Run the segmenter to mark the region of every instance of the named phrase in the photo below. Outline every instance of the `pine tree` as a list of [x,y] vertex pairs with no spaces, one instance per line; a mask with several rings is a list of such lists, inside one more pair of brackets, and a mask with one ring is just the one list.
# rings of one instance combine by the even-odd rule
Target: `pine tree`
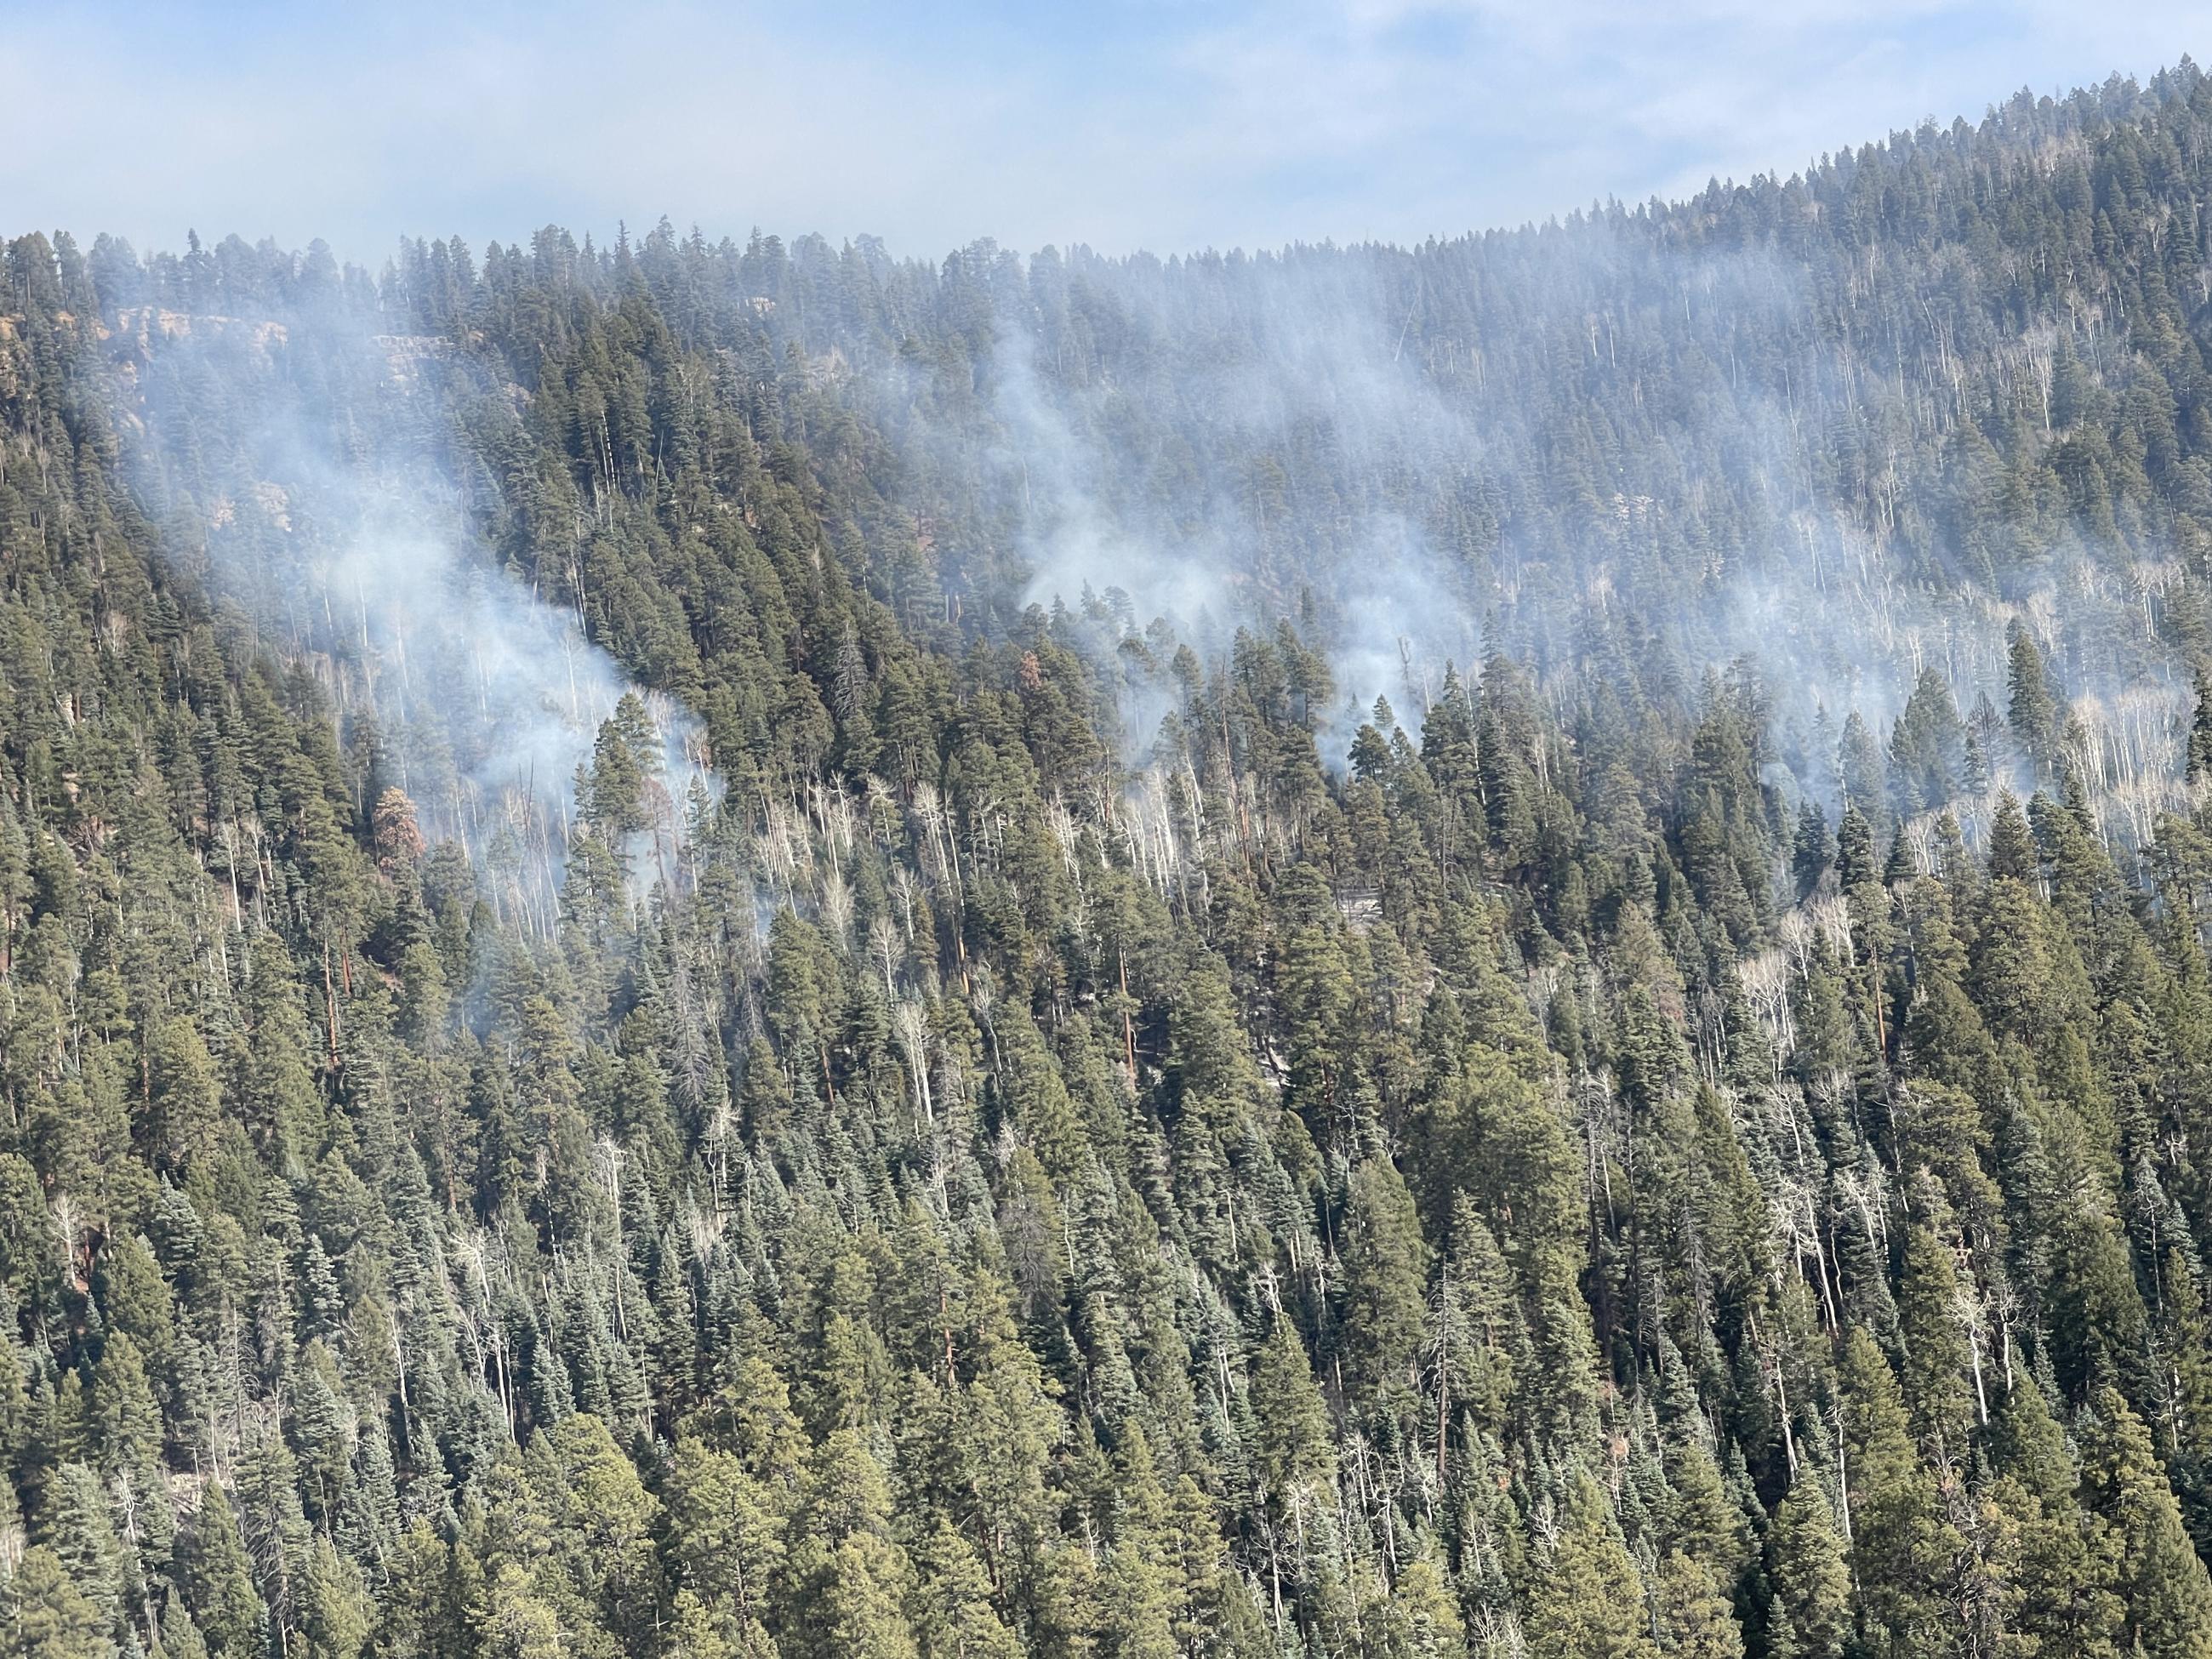
[[2028,631],[2015,622],[2008,629],[2008,721],[2039,778],[2051,776],[2054,769],[2062,712],[2049,682],[2040,652]]
[[313,1546],[302,1584],[301,1628],[307,1652],[314,1659],[356,1659],[363,1651],[371,1633],[372,1618],[368,1590],[357,1567],[340,1555],[327,1538],[318,1538]]
[[771,1594],[786,1558],[787,1520],[772,1489],[747,1474],[739,1457],[687,1437],[678,1442],[665,1491],[675,1574],[682,1589],[697,1598],[705,1617],[731,1654],[754,1654],[764,1651]]
[[917,1651],[903,1609],[914,1570],[906,1553],[889,1535],[890,1502],[881,1470],[852,1431],[841,1429],[830,1435],[815,1458],[800,1517],[802,1541],[792,1551],[785,1582],[787,1597],[780,1621],[778,1650],[790,1659],[810,1654],[862,1656],[864,1659],[903,1659]]
[[[514,248],[410,240],[380,276],[226,236],[167,257],[30,234],[0,252],[0,1447],[22,1535],[0,1540],[8,1651],[355,1658],[772,1659],[833,1653],[1252,1656],[1578,1652],[2038,1656],[2204,1651],[2212,1405],[2199,1260],[2212,1080],[2208,686],[2185,732],[2164,732],[2174,668],[2211,653],[2195,223],[2212,181],[2212,86],[2186,63],[1675,204],[1468,243],[1167,262],[970,246],[935,264],[811,239],[538,235]],[[1193,538],[1218,552],[1213,618],[1147,617],[1142,588],[1052,594],[1060,566]],[[1778,308],[1674,280],[1681,259],[1778,246],[1824,304]],[[1364,600],[1402,530],[1437,554],[1375,653]],[[1384,301],[1389,362],[1343,364],[1313,294]],[[1431,658],[1486,605],[1477,684]],[[390,531],[428,495],[443,533],[430,567]],[[1776,386],[1793,413],[1784,479],[1765,438]],[[2088,349],[2092,301],[2127,339]]]
[[1659,1651],[1686,1659],[1740,1659],[1744,1651],[1743,1638],[1730,1605],[1705,1567],[1679,1551],[1668,1553],[1660,1565],[1656,1589]]
[[1381,1650],[1391,1659],[1460,1659],[1468,1653],[1463,1620],[1447,1576],[1439,1565],[1424,1554],[1407,1562],[1398,1576],[1382,1611],[1384,1626]]
[[1905,1355],[1905,1391],[1917,1432],[1942,1455],[1962,1455],[1977,1418],[1978,1357],[1972,1350],[1962,1311],[1974,1293],[1972,1285],[1960,1283],[1951,1248],[1927,1222],[1916,1222],[1907,1230],[1898,1298],[1900,1334]]
[[1855,1327],[1846,1335],[1838,1379],[1844,1402],[1843,1462],[1849,1492],[1852,1567],[1857,1583],[1860,1636],[1871,1652],[1901,1655],[1916,1654],[1941,1640],[1946,1615],[1942,1586],[1962,1544],[1942,1511],[1935,1483],[1914,1449],[1895,1377],[1888,1362],[1863,1329]]
[[485,1649],[502,1659],[558,1659],[565,1649],[560,1619],[555,1609],[533,1591],[529,1574],[519,1565],[510,1563],[501,1567],[491,1587],[483,1633]]
[[198,1512],[179,1536],[181,1576],[191,1612],[213,1659],[256,1659],[264,1638],[265,1611],[256,1586],[234,1514],[222,1487],[211,1482],[203,1492]]
[[2078,1472],[2062,1431],[2033,1378],[2021,1377],[2013,1389],[1995,1425],[2005,1472],[1989,1491],[1988,1502],[2000,1517],[1996,1531],[2003,1540],[1999,1573],[2010,1582],[2003,1621],[2020,1640],[2037,1644],[2037,1650],[2082,1654],[2089,1659],[2116,1654],[2124,1605],[2112,1589],[2118,1571],[2117,1540],[2101,1517],[2084,1510],[2077,1499]]
[[1525,1622],[1529,1653],[1540,1659],[1646,1659],[1658,1651],[1650,1635],[1643,1583],[1623,1542],[1601,1488],[1588,1474],[1573,1477],[1556,1546],[1528,1596]]
[[0,1586],[0,1606],[5,1606],[6,1618],[0,1621],[0,1650],[13,1659],[107,1659],[118,1651],[109,1632],[108,1624],[91,1599],[79,1589],[64,1562],[51,1549],[41,1545],[27,1548]]
[[1413,1410],[1416,1399],[1418,1352],[1426,1320],[1425,1283],[1429,1254],[1411,1196],[1395,1167],[1385,1159],[1371,1159],[1352,1176],[1342,1271],[1344,1372],[1347,1394],[1354,1401],[1401,1418]]
[[1313,1503],[1333,1485],[1334,1468],[1327,1407],[1315,1382],[1304,1346],[1288,1320],[1279,1316],[1258,1356],[1250,1389],[1257,1431],[1255,1451],[1256,1470],[1271,1500],[1286,1512],[1295,1504]]
[[1956,793],[1964,778],[1966,733],[1948,684],[1934,666],[1923,667],[1892,733],[1890,779],[1898,811],[1905,817],[1940,807]]
[[1766,1541],[1767,1575],[1774,1595],[1770,1619],[1771,1650],[1795,1659],[1838,1659],[1850,1633],[1851,1577],[1829,1496],[1809,1474],[1801,1474],[1777,1510]]
[[2148,1656],[2212,1653],[2212,1580],[2189,1540],[2177,1502],[2154,1453],[2148,1432],[2116,1389],[2100,1388],[2084,1421],[2084,1494],[2087,1502],[2113,1529],[2118,1591],[2126,1609],[2121,1638],[2124,1651]]

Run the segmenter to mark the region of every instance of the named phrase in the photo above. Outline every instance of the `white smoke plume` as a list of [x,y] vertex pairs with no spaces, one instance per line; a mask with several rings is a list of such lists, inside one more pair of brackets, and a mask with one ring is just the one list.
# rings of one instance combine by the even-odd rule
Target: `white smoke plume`
[[[2153,629],[2179,566],[2067,538],[2037,562],[1995,574],[1943,549],[1910,568],[1898,550],[1899,515],[1935,512],[1877,453],[1848,495],[1832,481],[1838,433],[1863,427],[1867,410],[1941,428],[1943,362],[1880,372],[1826,337],[1806,273],[1766,254],[1666,252],[1594,223],[1484,243],[1481,252],[1296,249],[1274,256],[1170,262],[1038,256],[1023,278],[994,274],[995,350],[979,384],[972,427],[957,404],[906,434],[936,457],[932,476],[967,474],[975,497],[998,505],[1027,566],[1024,602],[1103,609],[1130,633],[1157,615],[1201,653],[1218,657],[1232,629],[1306,615],[1334,671],[1337,705],[1315,722],[1325,760],[1336,766],[1378,695],[1413,728],[1449,663],[1466,678],[1493,646],[1523,659],[1560,713],[1625,656],[1687,703],[1707,672],[1748,662],[1766,690],[1784,791],[1836,805],[1834,734],[1855,712],[1884,740],[1924,666],[1940,672],[1961,714],[2007,702],[2007,630],[2017,623],[2035,640],[2083,728],[2075,746],[2109,834],[2133,842],[2154,811],[2181,802],[2179,738],[2187,683]],[[1576,514],[1560,507],[1550,446],[1576,420],[1641,432]],[[1429,300],[1421,259],[1480,258],[1484,315],[1414,321]],[[1477,556],[1439,542],[1439,512],[1466,502],[1492,514],[1502,529]],[[1140,689],[1122,699],[1127,750],[1140,757],[1159,711]],[[1778,337],[1801,343],[1761,368],[1736,343]],[[1754,516],[1706,518],[1724,481]],[[1080,283],[1089,313],[1072,326],[1058,295]],[[2033,782],[1993,754],[1998,782]]]
[[[464,840],[536,924],[549,927],[575,807],[574,782],[601,726],[635,685],[607,652],[588,640],[577,609],[549,602],[500,562],[484,532],[495,517],[497,483],[483,474],[483,433],[517,421],[521,396],[446,340],[377,333],[375,321],[334,303],[302,315],[246,319],[137,308],[119,313],[110,343],[112,389],[138,492],[215,593],[253,617],[264,638],[316,678],[343,723],[374,720],[381,775],[411,796],[427,834]],[[667,699],[640,692],[660,744],[658,803],[668,833],[679,836],[691,787],[712,787],[699,724]],[[477,428],[477,448],[456,441],[458,418]]]

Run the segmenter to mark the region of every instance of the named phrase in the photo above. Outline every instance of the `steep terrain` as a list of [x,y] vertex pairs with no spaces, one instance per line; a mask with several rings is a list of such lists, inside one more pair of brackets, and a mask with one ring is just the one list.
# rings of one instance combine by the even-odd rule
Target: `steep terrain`
[[0,1438],[21,1519],[0,1512],[9,1654],[357,1655],[2198,1655],[2212,1650],[2212,85],[2187,66],[1841,155],[1808,176],[1450,243],[1167,261],[969,248],[934,266],[812,241],[413,244],[380,276],[234,240],[171,257],[32,234],[0,253]]

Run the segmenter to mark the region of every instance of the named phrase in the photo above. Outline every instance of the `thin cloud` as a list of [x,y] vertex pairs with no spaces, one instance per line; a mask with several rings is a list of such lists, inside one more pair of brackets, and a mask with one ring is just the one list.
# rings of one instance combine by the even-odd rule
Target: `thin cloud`
[[1760,0],[1696,0],[1664,9],[1617,1],[1134,5],[937,16],[860,3],[781,13],[679,1],[614,16],[577,8],[453,15],[403,6],[347,18],[216,9],[65,9],[13,21],[0,54],[0,191],[12,230],[64,228],[174,246],[187,228],[298,243],[321,234],[353,258],[378,260],[400,234],[519,238],[548,220],[605,233],[665,214],[716,234],[871,232],[922,256],[987,234],[1018,247],[1080,241],[1109,250],[1273,246],[1295,240],[1415,239],[1540,218],[1601,198],[1680,193],[1713,177],[1797,170],[1820,154],[1934,117],[1972,118],[2026,83],[2042,92],[2122,71],[2142,76],[2182,55],[2195,19],[2176,5],[2112,8],[1894,0],[1777,8]]

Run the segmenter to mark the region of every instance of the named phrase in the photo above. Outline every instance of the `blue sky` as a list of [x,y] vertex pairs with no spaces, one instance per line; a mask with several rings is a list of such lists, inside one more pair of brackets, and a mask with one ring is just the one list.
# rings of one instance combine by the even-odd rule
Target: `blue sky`
[[514,240],[547,221],[601,233],[667,216],[710,234],[879,234],[898,252],[932,256],[984,234],[1026,250],[1046,243],[1165,252],[1373,237],[1404,241],[1540,218],[1604,197],[1678,196],[1715,177],[1796,170],[1817,155],[1934,117],[1973,118],[2023,85],[2044,94],[2119,72],[2144,76],[2195,48],[2212,14],[2179,4],[1923,0],[1316,0],[1273,4],[1158,0],[951,5],[829,0],[809,5],[466,6],[73,5],[52,0],[0,0],[0,231],[113,229],[143,246],[180,246],[187,228],[300,244],[320,234],[346,257],[377,263],[402,233]]

